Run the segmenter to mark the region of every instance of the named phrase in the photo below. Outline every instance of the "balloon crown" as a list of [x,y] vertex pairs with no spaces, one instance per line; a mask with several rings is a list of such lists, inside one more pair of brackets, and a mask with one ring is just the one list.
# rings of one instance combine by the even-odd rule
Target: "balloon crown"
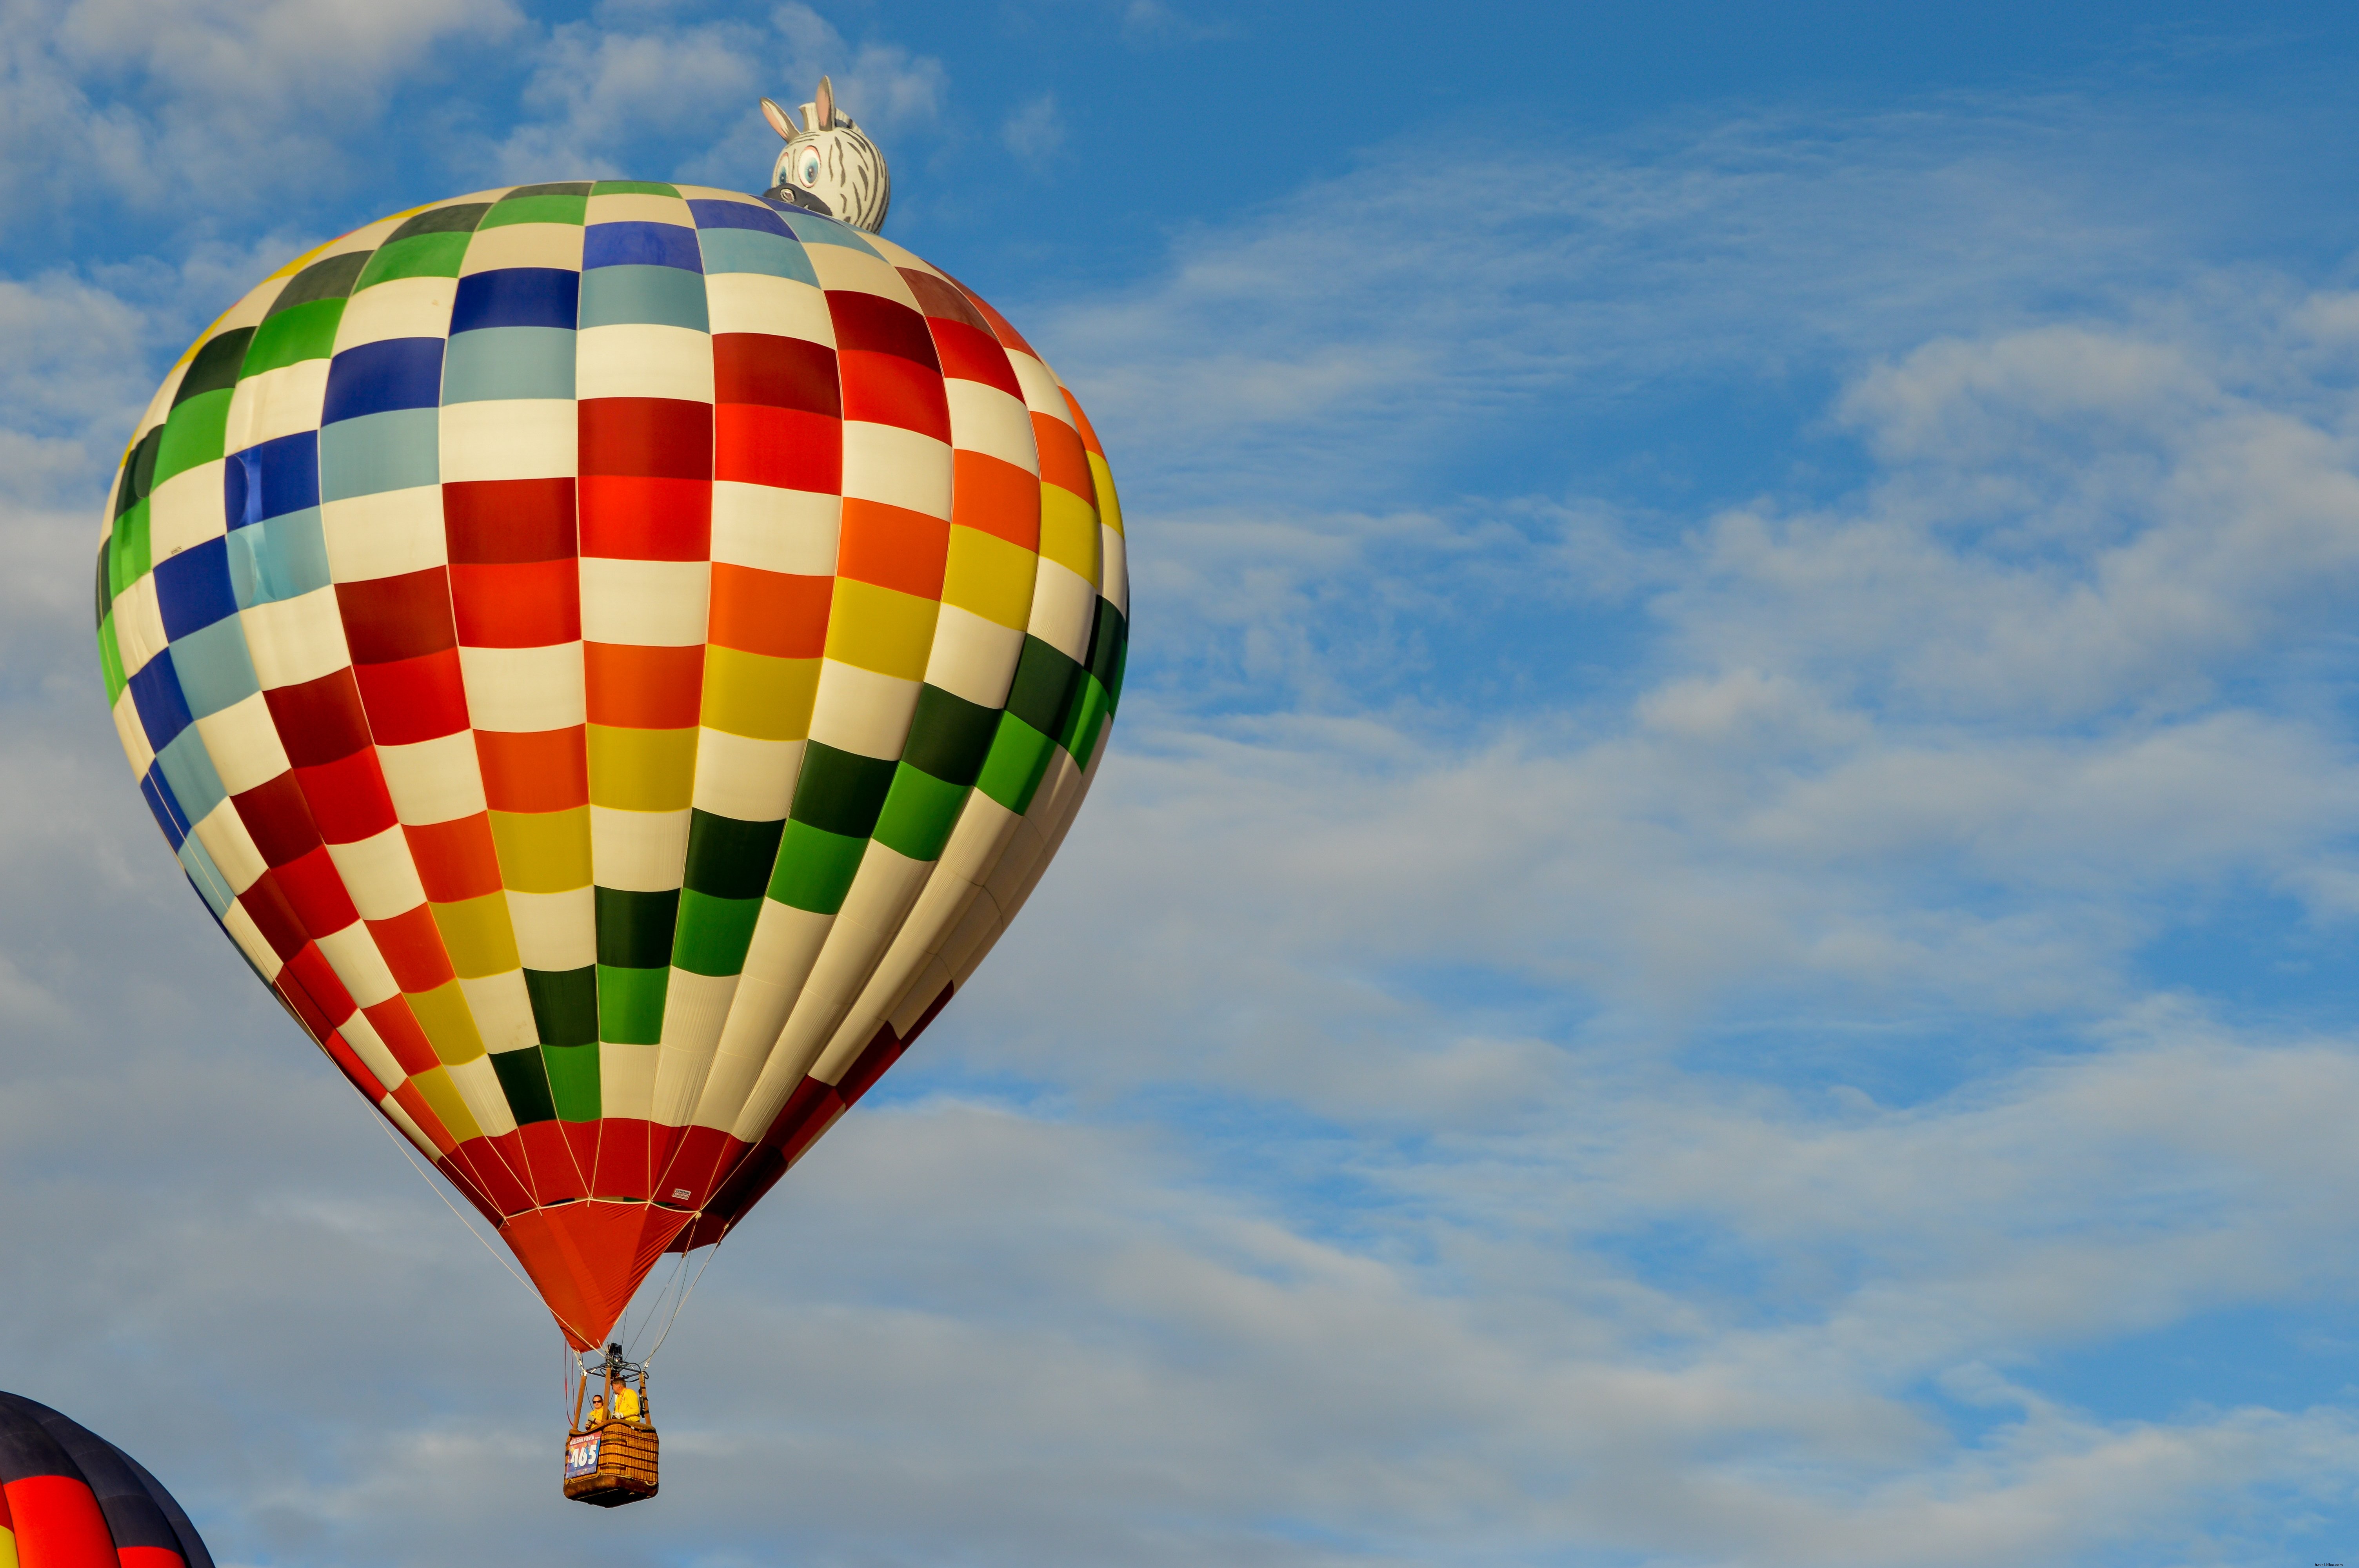
[[823,75],[812,102],[802,104],[800,120],[766,96],[759,101],[765,118],[786,143],[774,164],[768,195],[874,233],[881,231],[890,201],[890,177],[882,154],[837,105],[831,79]]

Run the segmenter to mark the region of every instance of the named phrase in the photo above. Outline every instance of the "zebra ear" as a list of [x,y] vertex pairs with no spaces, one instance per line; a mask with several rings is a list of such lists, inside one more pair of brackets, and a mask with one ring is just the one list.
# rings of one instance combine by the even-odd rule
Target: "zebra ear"
[[764,96],[760,101],[761,109],[768,124],[782,138],[790,139],[798,134],[799,127],[796,124],[792,114]]
[[836,114],[831,78],[823,75],[815,97],[814,105],[816,118],[811,129],[817,131],[832,127]]

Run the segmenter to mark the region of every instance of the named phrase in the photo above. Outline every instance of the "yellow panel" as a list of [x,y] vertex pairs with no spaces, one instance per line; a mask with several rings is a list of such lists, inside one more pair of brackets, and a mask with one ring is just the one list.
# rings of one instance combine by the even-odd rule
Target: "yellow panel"
[[1085,581],[1095,584],[1100,576],[1098,517],[1093,506],[1059,485],[1044,483],[1041,487],[1040,555],[1068,568]]
[[13,1530],[5,1525],[0,1525],[0,1568],[18,1568],[18,1558],[15,1543]]
[[439,1066],[413,1077],[410,1081],[452,1138],[462,1142],[482,1136],[482,1130],[469,1110],[446,1068]]
[[640,811],[666,812],[688,809],[692,799],[698,729],[649,730],[591,724],[586,730],[591,801],[594,806]]
[[1119,500],[1107,462],[1101,455],[1092,452],[1088,456],[1097,502],[1103,521],[1118,534],[1125,534]]
[[[447,1065],[457,1065],[484,1054],[485,1049],[460,985],[455,979],[426,992],[407,993],[409,1005],[440,1061]],[[425,1075],[417,1079],[422,1084]]]
[[942,600],[1003,626],[1020,631],[1028,623],[1038,557],[1034,552],[998,537],[969,527],[953,525],[950,534]]
[[707,727],[748,738],[768,741],[794,741],[807,738],[821,660],[777,658],[713,644],[706,647],[701,722]]
[[917,682],[924,677],[939,611],[937,601],[850,579],[836,579],[825,646],[826,656],[875,673]]
[[591,885],[592,873],[589,813],[587,805],[567,810],[530,814],[491,811],[488,816],[505,887],[523,892],[544,893],[566,892]]
[[429,905],[456,974],[464,979],[480,979],[514,970],[521,967],[505,892],[499,891],[470,900]]

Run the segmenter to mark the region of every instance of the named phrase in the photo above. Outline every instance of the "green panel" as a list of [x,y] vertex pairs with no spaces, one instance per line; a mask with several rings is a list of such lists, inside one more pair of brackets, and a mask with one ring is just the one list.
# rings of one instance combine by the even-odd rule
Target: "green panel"
[[573,1046],[591,1044],[598,1038],[597,993],[592,965],[568,971],[544,971],[528,968],[523,970],[539,1038],[545,1045]]
[[787,827],[766,896],[798,908],[830,915],[840,910],[866,848],[866,837],[844,837],[793,820]]
[[478,226],[484,229],[516,223],[551,222],[581,226],[586,222],[586,194],[538,193],[523,196],[512,194],[495,205]]
[[[679,898],[679,891],[636,892],[599,887],[595,889],[597,953],[599,965],[636,968],[661,968],[669,962]],[[608,1032],[600,1038],[614,1040],[628,1038]]]
[[597,969],[603,1039],[614,1044],[659,1044],[669,966],[648,968],[614,967],[601,963]]
[[100,624],[98,636],[103,669],[110,708],[119,697],[127,682],[123,668],[111,612]]
[[898,770],[873,835],[877,841],[915,860],[932,861],[940,856],[968,794],[968,785],[945,783],[921,769],[904,763]]
[[113,591],[119,596],[150,569],[150,512],[148,503],[144,499],[116,521],[109,541],[110,566]]
[[1110,708],[1119,687],[1121,665],[1127,643],[1126,618],[1109,600],[1100,598],[1087,671],[1105,688]]
[[[208,393],[228,391],[234,386],[255,330],[250,327],[226,331],[209,341],[198,351],[175,392],[172,407],[176,410],[183,404]],[[152,489],[152,473],[147,486]]]
[[1033,795],[1044,775],[1054,747],[1054,741],[1012,713],[1004,716],[998,735],[975,786],[998,804],[1019,816],[1027,810]]
[[442,234],[466,234],[473,231],[493,206],[488,201],[443,205],[415,214],[398,226],[385,243],[387,247],[421,236]]
[[602,1113],[598,1047],[592,1044],[575,1045],[547,1045],[541,1049],[556,1115],[561,1120],[578,1122],[599,1121]]
[[1116,649],[1113,670],[1106,683],[1109,708],[1111,712],[1118,708],[1125,675],[1126,670],[1127,641],[1126,633]]
[[1109,712],[1104,687],[1093,677],[1085,680],[1081,700],[1075,704],[1066,731],[1059,736],[1059,742],[1079,763],[1085,765],[1096,742],[1098,730]]
[[521,1124],[545,1121],[554,1119],[556,1113],[548,1072],[538,1048],[527,1047],[518,1050],[493,1053],[489,1056],[515,1119]]
[[176,406],[166,427],[164,438],[159,446],[155,478],[158,486],[180,472],[223,457],[226,419],[233,394],[229,389],[201,394]]
[[308,302],[270,316],[256,331],[240,375],[249,377],[308,360],[326,358],[332,354],[337,328],[347,301],[341,297]]
[[468,232],[427,232],[392,241],[375,253],[355,287],[356,292],[383,282],[399,278],[422,276],[456,277],[470,241]]
[[1082,676],[1082,666],[1053,646],[1027,633],[1011,686],[1006,709],[1043,734],[1053,735],[1060,730],[1076,686]]
[[807,744],[790,810],[791,819],[844,836],[864,839],[873,832],[876,816],[890,788],[897,762],[849,752],[815,741]]
[[266,314],[265,328],[271,318],[303,306],[347,297],[369,259],[369,252],[352,252],[325,259],[303,269],[288,282]]
[[164,426],[160,424],[147,430],[128,455],[123,468],[121,483],[116,496],[115,514],[119,516],[145,498],[152,489],[157,460],[164,432]]
[[998,726],[999,710],[963,698],[929,684],[921,688],[902,760],[952,785],[973,784],[990,749]]
[[503,203],[548,195],[568,195],[586,198],[595,182],[591,180],[576,180],[522,185],[513,188],[501,199]]
[[680,192],[671,184],[622,180],[599,180],[592,187],[591,195],[642,194],[678,197]]
[[754,900],[761,897],[776,860],[782,822],[751,822],[725,817],[697,809],[692,811],[685,871],[685,887],[720,900]]
[[683,893],[671,963],[682,969],[707,976],[730,976],[741,973],[762,903],[758,887],[755,897],[717,899],[690,889]]

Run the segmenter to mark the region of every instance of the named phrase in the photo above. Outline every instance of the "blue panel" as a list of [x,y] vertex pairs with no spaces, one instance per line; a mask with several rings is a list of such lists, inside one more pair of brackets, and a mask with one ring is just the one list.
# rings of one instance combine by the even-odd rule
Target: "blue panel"
[[205,748],[200,731],[192,726],[182,730],[171,744],[158,752],[157,765],[184,813],[184,820],[191,825],[211,813],[226,796],[225,790]]
[[319,504],[319,489],[316,432],[304,431],[266,441],[232,455],[224,464],[224,508],[229,528],[235,530],[271,517]]
[[172,741],[192,720],[179,685],[168,648],[149,660],[127,683],[150,748],[158,752]]
[[414,337],[386,340],[353,347],[336,354],[332,363],[321,418],[322,426],[389,410],[436,406],[440,400],[442,362],[442,339]]
[[612,265],[583,274],[580,324],[582,329],[622,324],[661,324],[709,330],[704,278],[698,274],[661,265]]
[[614,265],[652,265],[701,272],[696,230],[684,225],[655,222],[627,222],[590,224],[584,231],[583,272]]
[[234,896],[226,880],[200,840],[190,835],[177,847],[177,854],[190,881],[217,920],[223,919]]
[[323,428],[320,434],[322,502],[329,502],[440,482],[439,412],[433,408],[399,410],[361,416]]
[[233,615],[174,642],[171,650],[180,689],[192,718],[201,718],[222,710],[261,690],[239,620]]
[[312,506],[232,534],[228,540],[228,564],[240,609],[297,597],[327,585],[332,580],[325,551],[320,508]]
[[173,641],[235,612],[237,605],[226,566],[226,541],[217,536],[190,546],[156,565],[154,575],[158,608],[168,637]]
[[543,268],[509,268],[479,273],[459,278],[451,324],[452,335],[490,327],[532,326],[572,329],[576,323],[580,275],[572,270]]
[[476,330],[455,337],[451,342],[441,396],[445,405],[495,399],[571,399],[575,395],[575,333],[569,328],[508,327]]
[[152,763],[140,782],[141,792],[158,825],[176,853],[187,836],[186,818],[158,765]]
[[829,243],[854,249],[872,255],[880,255],[853,228],[838,221],[773,201],[773,208],[779,211],[788,232],[804,243]]
[[699,232],[707,274],[754,273],[793,278],[818,287],[817,276],[801,245],[788,236],[740,229],[720,229]]
[[770,209],[741,202],[705,199],[690,199],[689,205],[702,238],[709,243],[710,232],[716,229],[755,230],[784,237],[789,233],[781,219]]

